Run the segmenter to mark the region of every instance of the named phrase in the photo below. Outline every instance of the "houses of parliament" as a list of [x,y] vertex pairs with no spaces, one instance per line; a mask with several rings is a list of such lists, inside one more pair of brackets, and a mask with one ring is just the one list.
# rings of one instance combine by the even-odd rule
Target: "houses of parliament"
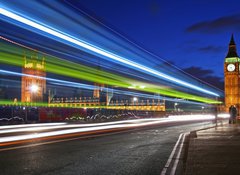
[[[129,110],[152,111],[165,111],[165,101],[159,100],[161,99],[156,100],[152,99],[148,100],[141,100],[133,97],[131,97],[127,100],[111,100],[112,94],[108,92],[103,92],[104,84],[94,83],[94,88],[91,96],[76,97],[56,97],[50,94],[50,89],[46,90],[46,68],[47,64],[44,57],[40,58],[35,52],[31,57],[24,56],[23,62],[22,73],[23,73],[21,81],[21,102],[23,103],[48,102],[48,107],[68,107],[79,108],[96,107],[101,106],[108,109],[119,110]],[[45,97],[48,96],[48,100],[47,101]]]
[[[46,94],[46,79],[43,77],[46,77],[46,65],[44,57],[40,58],[40,59],[35,56],[27,59],[25,55],[23,64],[22,73],[27,76],[22,76],[21,85],[21,102],[43,102],[43,95]],[[234,38],[232,34],[230,41],[228,51],[225,58],[224,63],[224,81],[225,103],[225,111],[227,112],[231,105],[236,105],[240,112],[240,58],[238,55]],[[93,92],[93,98],[98,99],[100,91],[100,87],[104,85],[97,85],[95,90]],[[161,106],[161,110],[165,110],[165,106],[160,105]],[[99,103],[98,100],[94,102]],[[118,102],[120,104],[122,103]],[[108,101],[110,100],[105,100]],[[110,104],[105,104],[108,105]]]

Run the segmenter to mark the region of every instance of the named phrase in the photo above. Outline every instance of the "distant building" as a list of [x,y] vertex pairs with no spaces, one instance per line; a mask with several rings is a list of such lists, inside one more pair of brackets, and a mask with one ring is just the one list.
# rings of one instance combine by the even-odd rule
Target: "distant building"
[[36,54],[33,56],[30,57],[32,58],[27,58],[25,54],[24,59],[24,61],[22,71],[23,74],[27,74],[22,76],[21,85],[21,102],[42,102],[43,100],[44,94],[46,94],[46,80],[42,78],[37,78],[40,77],[46,77],[45,66],[45,61],[43,56],[40,60]]
[[224,72],[225,100],[225,110],[228,111],[229,107],[232,105],[236,105],[239,112],[240,106],[240,64],[240,59],[237,53],[236,46],[233,35],[232,34],[227,55],[225,59],[224,66]]
[[93,97],[94,98],[100,98],[101,95],[99,94],[101,93],[103,88],[104,88],[104,85],[103,84],[95,83],[94,84]]

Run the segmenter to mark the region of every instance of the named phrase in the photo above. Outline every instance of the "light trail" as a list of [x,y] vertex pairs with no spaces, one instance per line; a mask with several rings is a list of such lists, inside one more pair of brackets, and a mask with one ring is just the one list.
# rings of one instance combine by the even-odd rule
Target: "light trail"
[[65,123],[46,123],[32,124],[26,124],[14,125],[4,126],[0,126],[0,130],[4,129],[17,128],[32,127],[47,126],[63,125],[67,124],[65,122],[63,122]]
[[197,114],[195,115],[171,115],[167,118],[171,119],[176,120],[174,119],[179,120],[179,119],[184,120],[188,120],[192,118],[193,117],[195,117],[193,118],[197,120],[200,119],[204,119],[202,120],[206,119],[206,120],[210,119],[214,119],[215,117],[214,115],[206,114],[208,115]]
[[[164,95],[168,95],[174,97],[182,98],[197,101],[207,103],[222,103],[211,99],[201,97],[194,95],[184,93],[169,89],[162,89],[148,88],[144,88],[143,91],[150,92],[155,92],[153,93],[159,92]],[[37,76],[36,75],[32,75],[21,73],[11,71],[3,70],[0,69],[0,73],[4,73],[12,75],[21,76],[26,76],[35,78],[44,79],[50,81],[57,82],[57,83],[65,84],[65,86],[75,87],[88,89],[93,90],[94,88],[94,86],[80,83],[73,82],[62,80],[50,78]],[[125,90],[126,94],[128,93]],[[107,89],[104,90],[107,91]],[[120,92],[122,91],[117,91]],[[61,84],[57,84],[59,85]],[[131,93],[130,94],[131,96]]]
[[41,124],[33,124],[17,125],[5,127],[3,126],[2,128],[0,125],[0,134],[2,134],[18,132],[41,131],[46,130],[70,128],[89,127],[104,126],[109,125],[122,124],[127,123],[125,124],[137,123],[162,120],[157,118],[155,119],[149,118],[151,119],[138,119],[128,120],[109,122],[98,123],[88,124],[71,124],[63,123]]
[[[163,86],[155,85],[143,82],[139,82],[128,78],[123,77],[103,71],[96,70],[96,69],[78,64],[68,61],[53,57],[49,55],[47,58],[48,61],[46,65],[46,71],[61,75],[82,79],[89,81],[101,83],[125,88],[130,87],[130,83],[135,83],[134,89],[140,91],[145,92],[149,92],[157,94],[166,95],[170,97],[174,97],[181,98],[207,103],[222,103],[212,100],[207,100],[206,98],[202,98],[198,96],[195,96],[177,91]],[[12,65],[22,66],[22,59],[19,55],[25,51],[23,50],[19,50],[19,48],[14,46],[10,47],[7,45],[3,45],[4,47],[0,49],[2,53],[0,53],[0,62]],[[98,75],[93,75],[94,71],[100,74]],[[64,83],[70,85],[66,80]],[[75,82],[75,84],[70,86],[78,86]],[[8,41],[5,37],[2,39]],[[81,84],[79,87],[81,88]],[[23,47],[25,46],[20,46]]]
[[[132,120],[131,122],[126,124],[126,122],[121,124],[117,123],[109,125],[100,126],[86,127],[82,128],[68,129],[56,131],[38,133],[22,135],[12,136],[1,137],[0,139],[0,143],[18,141],[23,140],[36,139],[40,138],[56,136],[63,135],[81,133],[94,132],[112,129],[128,129],[146,126],[148,126],[160,124],[173,123],[187,121],[203,121],[212,120],[214,116],[210,115],[195,115],[197,116],[192,115],[188,115],[188,118],[187,116],[183,117],[179,116],[174,118],[161,118],[147,119],[141,120],[145,122],[137,122],[140,120],[135,120],[135,124]],[[123,122],[125,121],[121,121],[119,122]]]
[[[147,53],[148,54],[152,56],[158,60],[160,60],[169,65],[170,65],[175,68],[179,71],[183,73],[185,74],[183,75],[187,75],[198,81],[208,85],[208,86],[212,86],[211,87],[219,90],[222,91],[221,89],[217,88],[210,84],[188,73],[184,71],[175,65],[161,58],[155,54],[154,54],[150,52],[144,48],[140,46],[134,42],[130,40],[125,36],[122,34],[118,32],[112,28],[106,25],[102,22],[89,14],[77,7],[71,3],[69,2],[65,2],[67,3],[75,9],[76,9],[85,15],[86,15],[96,22],[100,24],[111,31],[112,32],[116,34],[127,41],[132,44],[138,48],[142,51]],[[157,65],[159,63],[155,62],[153,62]]]
[[[110,85],[111,85],[111,80],[109,83],[109,80],[113,79],[123,83],[123,82],[128,83],[129,83],[133,86],[129,86],[141,91],[142,87],[149,87],[153,85],[151,84],[147,84],[143,82],[139,82],[135,80],[132,80],[129,78],[124,77],[101,70],[73,62],[59,58],[58,58],[47,53],[41,51],[37,51],[38,54],[40,54],[44,55],[46,63],[46,71],[63,75],[71,77],[72,75],[73,74],[68,74],[72,71],[61,71],[56,72],[56,70],[61,70],[61,68],[59,68],[53,67],[49,68],[49,63],[53,64],[57,63],[58,67],[62,66],[63,67],[68,67],[72,70],[73,69],[79,71],[81,71],[81,73],[77,74],[76,71],[73,75],[82,75],[83,72],[99,75],[103,76],[108,79],[108,81],[103,83]],[[8,54],[2,55],[2,57],[7,57],[11,56],[9,54],[14,55],[21,55],[27,51],[23,49],[21,50],[20,51],[19,47],[34,51],[36,50],[16,42],[4,37],[0,36],[0,38],[8,43],[10,43],[14,45],[15,46],[11,46],[7,44],[1,43],[2,47],[3,46],[1,50],[3,54],[4,52]],[[49,49],[48,47],[48,50],[66,56],[68,58],[75,59],[79,59],[79,57],[75,56],[72,55],[74,54],[67,53],[63,51],[59,51],[55,49]],[[150,77],[146,76],[139,76],[137,72],[133,72],[128,72],[127,75],[134,76],[135,78],[139,78],[145,81],[148,81]],[[85,75],[87,76],[82,76],[77,78],[82,79],[88,77],[87,81],[88,80],[89,81],[99,82],[99,78],[92,79],[90,81],[89,76]],[[154,81],[157,83],[161,83],[157,87],[163,86],[164,88],[164,82],[160,81],[160,79],[156,79]],[[101,67],[104,67],[108,69],[110,69],[113,67],[108,65],[102,64]],[[47,49],[45,48],[47,47],[40,45],[36,46],[39,47]],[[6,63],[6,60],[2,60],[0,59],[1,62]],[[11,60],[16,59],[15,57],[11,57]],[[17,65],[20,66],[22,65],[22,62]],[[11,62],[7,61],[7,65]],[[118,71],[121,75],[122,71]],[[171,87],[171,85],[170,84],[166,85]],[[96,64],[96,61],[93,63]],[[189,92],[189,89],[186,90]],[[19,60],[21,60],[20,57]],[[116,69],[113,70],[116,71]],[[94,62],[89,62],[92,63]],[[121,86],[124,87],[126,86]]]
[[230,118],[230,114],[228,113],[220,113],[217,115],[218,117],[219,118],[225,119]]
[[184,81],[165,74],[135,62],[110,52],[79,39],[76,38],[70,35],[62,33],[55,29],[54,28],[45,26],[33,21],[18,15],[7,10],[2,7],[0,9],[0,14],[1,14],[12,19],[25,24],[32,27],[49,34],[62,39],[69,42],[88,50],[93,52],[111,59],[127,65],[139,70],[140,70],[155,76],[183,86],[211,95],[218,97],[220,96],[218,94],[189,83]]

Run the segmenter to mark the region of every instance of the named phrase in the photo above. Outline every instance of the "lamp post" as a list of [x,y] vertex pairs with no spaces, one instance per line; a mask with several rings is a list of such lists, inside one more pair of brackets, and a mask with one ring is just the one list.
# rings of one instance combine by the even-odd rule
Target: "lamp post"
[[174,107],[175,113],[177,111],[177,107],[178,103],[174,103]]
[[137,97],[133,97],[133,102],[134,106],[136,101],[137,103],[138,99]]
[[[39,87],[38,85],[34,84],[33,83],[30,87],[31,98],[30,101],[32,103],[36,100],[38,99],[34,98],[36,93],[38,93]],[[29,108],[27,106],[25,110],[26,110],[25,113],[26,111],[25,115],[27,116],[25,116],[26,120],[27,123],[28,119],[28,114],[27,113]]]
[[34,101],[33,94],[37,93],[39,89],[39,87],[35,84],[33,84],[30,86],[31,96],[32,97],[31,101]]
[[28,119],[27,115],[28,116],[27,112],[28,108],[24,106],[22,109],[24,110],[25,116],[25,123],[27,123],[27,117]]
[[206,107],[202,106],[201,109],[202,107],[202,113],[204,113],[204,108]]

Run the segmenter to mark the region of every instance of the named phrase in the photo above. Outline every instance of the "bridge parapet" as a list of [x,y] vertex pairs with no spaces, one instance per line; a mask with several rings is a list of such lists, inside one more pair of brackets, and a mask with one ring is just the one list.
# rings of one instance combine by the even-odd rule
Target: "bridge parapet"
[[64,107],[83,108],[103,108],[117,110],[122,110],[151,111],[165,111],[165,103],[159,100],[155,101],[156,100],[147,100],[135,101],[130,102],[127,100],[117,100],[113,101],[113,99],[107,106],[106,102],[102,102],[97,98],[86,97],[82,98],[81,97],[79,98],[53,98],[51,102],[49,103],[49,107]]

